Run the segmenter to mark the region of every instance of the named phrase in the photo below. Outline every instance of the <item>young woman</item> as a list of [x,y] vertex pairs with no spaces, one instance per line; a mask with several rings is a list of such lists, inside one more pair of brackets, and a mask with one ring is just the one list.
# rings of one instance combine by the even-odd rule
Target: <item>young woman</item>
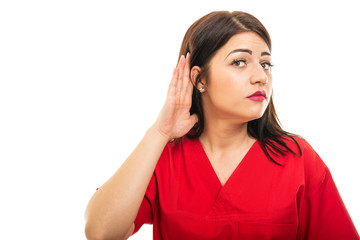
[[308,143],[303,139],[282,129],[279,124],[272,99],[271,42],[268,32],[256,18],[244,12],[213,12],[196,21],[188,30],[182,44],[178,65],[174,71],[165,103],[155,123],[149,128],[141,142],[118,170],[92,197],[86,211],[86,234],[89,239],[126,239],[137,231],[145,223],[153,224],[153,239],[228,239],[359,239],[359,236],[339,195],[328,168]]

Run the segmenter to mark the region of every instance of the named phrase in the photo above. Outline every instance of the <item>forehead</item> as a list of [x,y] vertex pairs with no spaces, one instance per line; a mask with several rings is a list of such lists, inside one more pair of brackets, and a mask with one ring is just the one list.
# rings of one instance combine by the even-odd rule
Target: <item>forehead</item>
[[268,47],[266,43],[260,36],[255,33],[251,32],[244,32],[235,35],[231,37],[227,43],[221,48],[219,50],[219,54],[228,54],[235,49],[248,49],[252,51],[254,55],[261,56],[259,55],[263,52],[270,52]]

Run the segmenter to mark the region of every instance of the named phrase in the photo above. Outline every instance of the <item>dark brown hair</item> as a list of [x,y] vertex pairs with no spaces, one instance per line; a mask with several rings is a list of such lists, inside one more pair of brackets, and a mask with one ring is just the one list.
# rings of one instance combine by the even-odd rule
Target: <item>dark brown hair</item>
[[[196,78],[195,86],[197,85],[200,80],[207,82],[209,70],[209,65],[210,61],[217,51],[228,42],[230,38],[236,34],[244,32],[253,32],[260,36],[265,42],[271,53],[271,40],[267,31],[261,22],[256,18],[248,13],[237,11],[233,12],[223,11],[215,11],[204,16],[191,25],[184,37],[179,55],[186,55],[189,51],[191,54],[190,65],[190,69],[195,66],[201,67],[201,71]],[[273,154],[278,155],[285,155],[290,152],[296,155],[295,151],[288,147],[285,140],[289,138],[296,143],[299,150],[300,155],[302,155],[301,149],[298,143],[294,138],[295,135],[285,131],[281,127],[274,106],[272,96],[271,97],[268,106],[262,117],[248,122],[247,129],[249,135],[259,140],[261,147],[268,158],[275,163],[280,165],[270,156],[269,151]],[[190,114],[198,114],[199,120],[187,134],[188,138],[196,138],[200,136],[204,129],[204,120],[203,107],[201,99],[201,94],[198,89],[195,87],[192,96],[192,105],[190,110]]]

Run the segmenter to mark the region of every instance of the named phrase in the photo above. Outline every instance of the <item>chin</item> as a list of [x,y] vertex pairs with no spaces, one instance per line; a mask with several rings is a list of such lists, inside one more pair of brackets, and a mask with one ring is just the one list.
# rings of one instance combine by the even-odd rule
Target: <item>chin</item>
[[260,117],[249,118],[246,122],[250,122],[254,120],[260,119],[262,116],[258,116]]
[[250,122],[261,118],[263,116],[258,116],[260,117],[253,118],[248,120],[247,122]]
[[239,115],[238,114],[235,118],[237,123],[240,124],[246,123],[260,118],[264,115],[262,114],[258,113],[260,114],[248,115],[250,114],[244,115],[245,114]]
[[250,121],[261,118],[263,115],[266,109],[265,107],[265,109],[261,108],[262,109],[256,108],[258,109],[249,109],[249,110],[246,115],[248,117],[249,121]]

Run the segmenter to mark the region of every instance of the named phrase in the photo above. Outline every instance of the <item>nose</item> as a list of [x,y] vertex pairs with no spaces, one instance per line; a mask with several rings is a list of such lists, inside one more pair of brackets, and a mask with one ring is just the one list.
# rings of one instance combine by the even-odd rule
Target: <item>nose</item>
[[262,64],[253,64],[255,65],[252,70],[250,81],[251,81],[251,84],[255,84],[259,83],[260,84],[266,84],[268,81],[269,80],[268,77],[263,68],[261,65]]

